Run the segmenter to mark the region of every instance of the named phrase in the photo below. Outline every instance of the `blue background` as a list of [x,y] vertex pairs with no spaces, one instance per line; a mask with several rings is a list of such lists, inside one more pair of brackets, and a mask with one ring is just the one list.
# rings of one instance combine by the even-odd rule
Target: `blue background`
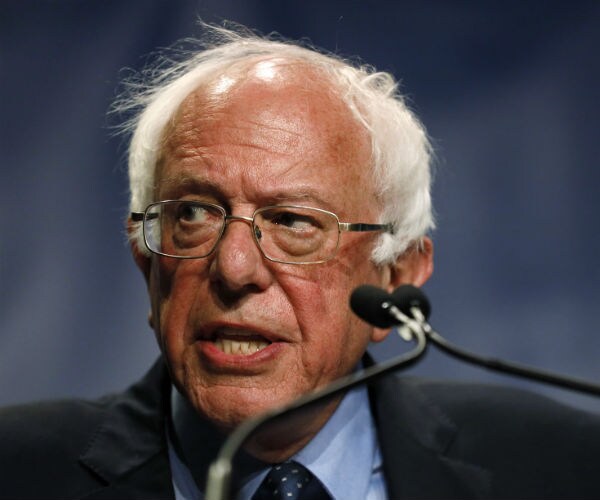
[[[1,0],[0,15],[0,405],[42,398],[73,396],[92,397],[124,387],[141,375],[159,352],[146,321],[148,306],[144,282],[130,257],[123,230],[127,201],[124,142],[113,136],[107,112],[122,77],[144,65],[150,52],[198,32],[197,15],[206,21],[233,20],[265,32],[277,31],[290,38],[308,37],[315,44],[344,55],[359,55],[364,61],[394,73],[432,136],[438,155],[434,196],[439,228],[435,231],[436,271],[426,289],[433,303],[432,323],[449,339],[472,350],[600,382],[600,339],[597,312],[600,302],[599,157],[600,3],[595,1],[323,1],[211,0],[207,1],[111,0]],[[524,385],[576,405],[600,411],[600,400],[484,372],[432,352],[413,372],[435,376]],[[385,358],[406,348],[394,337],[374,351]]]

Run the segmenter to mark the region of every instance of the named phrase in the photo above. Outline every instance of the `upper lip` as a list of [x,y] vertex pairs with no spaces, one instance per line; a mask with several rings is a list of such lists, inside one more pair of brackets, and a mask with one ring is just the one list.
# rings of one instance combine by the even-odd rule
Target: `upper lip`
[[269,331],[255,325],[243,324],[221,321],[215,321],[204,324],[198,331],[196,335],[198,339],[207,340],[214,340],[218,334],[222,334],[233,337],[260,337],[270,342],[280,342],[285,340],[282,336],[271,331]]

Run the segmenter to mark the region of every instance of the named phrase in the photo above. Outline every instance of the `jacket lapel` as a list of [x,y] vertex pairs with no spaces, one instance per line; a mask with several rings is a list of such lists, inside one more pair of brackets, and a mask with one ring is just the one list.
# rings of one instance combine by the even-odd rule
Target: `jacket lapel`
[[376,418],[384,462],[384,469],[390,497],[394,499],[409,498],[485,498],[490,495],[491,473],[474,464],[470,464],[447,456],[446,452],[451,443],[457,438],[458,431],[455,425],[434,402],[428,399],[426,395],[412,379],[390,375],[374,385],[371,392],[373,410]]
[[158,361],[143,379],[122,395],[118,396],[107,408],[105,420],[96,430],[85,451],[80,457],[80,463],[101,479],[107,485],[82,497],[87,499],[120,498],[134,499],[139,498],[174,498],[172,486],[166,439],[166,417],[168,410],[169,379],[162,361]]

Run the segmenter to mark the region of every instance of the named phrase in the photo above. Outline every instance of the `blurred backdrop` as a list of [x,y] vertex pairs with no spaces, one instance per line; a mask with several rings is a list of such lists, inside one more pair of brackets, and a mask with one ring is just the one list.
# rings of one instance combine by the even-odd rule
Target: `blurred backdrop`
[[[195,21],[233,20],[266,33],[274,31],[295,39],[305,37],[315,44],[343,55],[352,55],[398,76],[413,108],[427,126],[437,151],[434,197],[439,228],[435,231],[436,271],[426,290],[433,304],[432,322],[443,335],[465,348],[600,382],[600,340],[597,311],[600,303],[599,160],[600,3],[595,1],[547,1],[215,0],[1,0],[0,13],[0,404],[69,396],[92,397],[122,388],[141,376],[159,353],[146,319],[149,307],[143,280],[130,257],[123,230],[127,201],[124,140],[114,137],[107,111],[122,78],[147,63],[150,52],[200,32]],[[574,405],[600,411],[600,400],[484,372],[432,352],[413,372],[430,376],[523,385]],[[380,359],[405,348],[395,337],[373,351]]]

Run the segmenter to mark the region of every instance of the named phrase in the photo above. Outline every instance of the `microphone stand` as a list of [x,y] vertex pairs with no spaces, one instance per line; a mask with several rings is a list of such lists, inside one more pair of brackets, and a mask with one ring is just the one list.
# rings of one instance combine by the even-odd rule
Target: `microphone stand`
[[418,307],[411,307],[411,312],[418,323],[420,323],[427,337],[437,348],[451,356],[466,362],[480,366],[491,371],[495,371],[518,376],[522,378],[530,379],[556,386],[569,389],[596,396],[600,396],[600,386],[587,381],[561,375],[498,359],[479,356],[457,347],[452,344],[439,334],[431,327]]
[[[372,382],[395,370],[412,365],[425,354],[427,346],[426,337],[422,328],[411,328],[416,345],[411,351],[390,360],[376,364],[361,371],[341,378],[314,392],[303,396],[282,407],[268,411],[254,418],[245,421],[231,433],[220,450],[218,456],[211,464],[207,478],[206,500],[228,500],[232,471],[232,463],[236,454],[252,434],[261,428],[264,424],[271,423],[276,419],[287,416],[300,408],[306,408],[340,394],[360,385]],[[385,307],[396,309],[391,303],[387,303]]]

